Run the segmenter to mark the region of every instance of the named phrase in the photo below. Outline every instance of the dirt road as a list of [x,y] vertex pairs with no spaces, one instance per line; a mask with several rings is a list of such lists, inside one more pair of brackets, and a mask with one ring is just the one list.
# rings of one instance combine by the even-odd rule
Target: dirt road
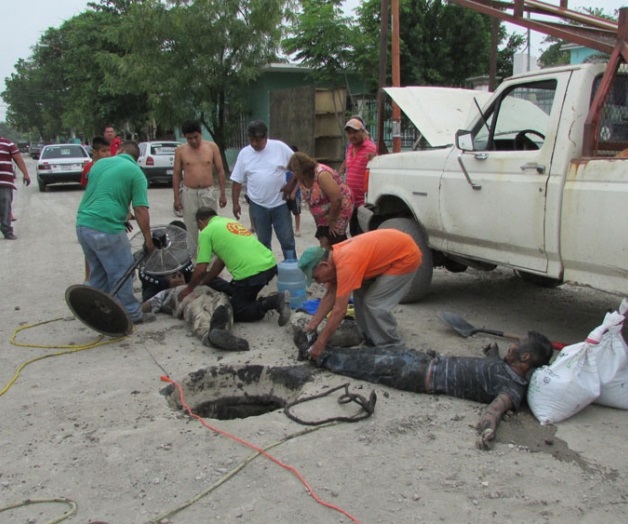
[[[187,332],[183,322],[164,316],[121,341],[38,361],[24,367],[14,384],[0,397],[2,428],[0,435],[0,507],[28,499],[69,498],[77,504],[77,513],[68,522],[145,523],[168,514],[171,523],[231,522],[308,524],[351,521],[347,516],[318,504],[294,475],[260,456],[214,489],[210,488],[242,464],[252,451],[172,409],[162,394],[164,373],[179,381],[201,368],[225,365],[237,370],[242,366],[311,366],[297,362],[289,328],[278,328],[276,317],[235,328],[236,333],[249,339],[252,349],[245,353],[224,353],[205,347]],[[299,471],[322,500],[345,510],[363,523],[495,522],[624,523],[628,507],[628,415],[624,412],[594,406],[556,427],[541,428],[525,409],[500,426],[493,451],[476,451],[474,426],[483,406],[456,399],[407,393],[350,380],[351,388],[366,397],[373,389],[378,395],[375,415],[363,422],[339,424],[293,438],[268,452]],[[65,186],[40,193],[35,185],[19,191],[15,208],[17,241],[0,241],[2,268],[0,387],[7,385],[22,363],[63,350],[36,346],[82,346],[94,341],[96,334],[72,318],[63,298],[66,287],[83,281],[83,257],[74,232],[75,213],[83,191]],[[443,309],[462,315],[474,325],[522,333],[533,328],[560,342],[579,341],[600,323],[606,311],[618,307],[621,297],[569,285],[554,289],[531,288],[507,272],[451,274],[437,270],[431,292],[421,304],[398,306],[396,313],[409,347],[472,356],[493,337],[478,335],[465,340],[443,325],[436,314]],[[278,409],[259,416],[228,420],[206,419],[212,425],[263,448],[305,429]],[[0,514],[0,523],[45,523],[62,514],[68,506],[50,503],[25,506]],[[356,405],[339,406],[333,397],[298,405],[297,414],[309,421],[357,411]],[[165,224],[173,219],[171,188],[151,188],[150,195],[152,224]],[[310,396],[348,381],[322,371],[285,396]],[[312,219],[306,211],[297,245],[299,252],[314,243]],[[249,387],[249,380],[232,379],[221,390],[226,397]],[[171,514],[179,505],[208,490],[184,510]],[[11,334],[23,327],[16,340],[30,347],[10,345]],[[29,327],[61,316],[62,320]],[[33,176],[35,162],[27,160]],[[269,380],[277,395],[281,388]]]

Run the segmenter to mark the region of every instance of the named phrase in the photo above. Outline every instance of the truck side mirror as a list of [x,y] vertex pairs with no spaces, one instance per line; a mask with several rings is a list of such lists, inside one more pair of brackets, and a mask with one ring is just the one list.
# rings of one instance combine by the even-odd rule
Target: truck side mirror
[[456,147],[463,151],[473,151],[474,149],[473,137],[471,131],[461,129],[456,131],[455,138]]

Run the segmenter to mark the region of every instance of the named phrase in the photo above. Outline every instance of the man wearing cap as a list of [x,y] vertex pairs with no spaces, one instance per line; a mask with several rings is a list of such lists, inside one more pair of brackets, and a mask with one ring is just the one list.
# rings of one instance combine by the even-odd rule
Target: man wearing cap
[[317,359],[323,352],[331,336],[345,317],[350,297],[353,291],[356,320],[366,345],[386,349],[401,350],[406,347],[398,333],[396,320],[392,314],[392,310],[407,292],[415,272],[422,262],[422,254],[412,237],[396,229],[381,229],[362,234],[335,245],[328,250],[320,247],[309,247],[299,259],[299,267],[305,274],[309,285],[313,281],[327,284],[327,289],[314,316],[304,329],[306,333],[316,330],[320,323],[332,312],[309,352],[310,358]]
[[[345,131],[349,144],[343,166],[347,184],[352,191],[354,199],[354,211],[350,221],[349,228],[351,236],[355,236],[363,232],[359,225],[357,214],[358,207],[363,205],[365,193],[364,178],[367,164],[377,153],[376,145],[370,139],[366,130],[364,123],[360,117],[354,116],[345,124]],[[341,167],[341,174],[343,167]]]
[[281,191],[286,182],[285,178],[286,168],[293,152],[289,146],[278,140],[269,139],[266,124],[260,121],[253,121],[246,127],[250,145],[242,149],[238,155],[231,177],[233,214],[238,221],[241,215],[240,196],[242,185],[246,183],[252,221],[255,225],[257,236],[260,242],[270,249],[273,228],[280,243],[284,259],[296,259],[296,252],[291,213]]

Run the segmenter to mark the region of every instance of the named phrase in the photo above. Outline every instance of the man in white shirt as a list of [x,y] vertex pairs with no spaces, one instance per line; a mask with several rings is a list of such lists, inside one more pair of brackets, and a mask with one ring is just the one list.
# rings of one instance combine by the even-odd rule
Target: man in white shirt
[[233,184],[232,191],[233,214],[238,221],[241,215],[240,196],[243,183],[247,184],[247,195],[250,200],[250,210],[259,241],[271,250],[272,228],[279,241],[285,259],[297,259],[291,214],[280,189],[285,185],[286,167],[293,152],[289,146],[278,140],[269,139],[266,123],[259,121],[253,121],[246,127],[250,145],[242,149],[239,154],[231,176]]

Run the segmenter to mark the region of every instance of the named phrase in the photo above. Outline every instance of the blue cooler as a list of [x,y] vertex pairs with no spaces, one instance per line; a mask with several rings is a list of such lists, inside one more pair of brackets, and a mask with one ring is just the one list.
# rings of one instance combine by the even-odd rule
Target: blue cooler
[[304,273],[299,269],[297,260],[286,260],[278,263],[278,276],[277,285],[278,291],[282,293],[286,291],[290,292],[290,307],[293,309],[301,308],[306,298],[306,278]]

